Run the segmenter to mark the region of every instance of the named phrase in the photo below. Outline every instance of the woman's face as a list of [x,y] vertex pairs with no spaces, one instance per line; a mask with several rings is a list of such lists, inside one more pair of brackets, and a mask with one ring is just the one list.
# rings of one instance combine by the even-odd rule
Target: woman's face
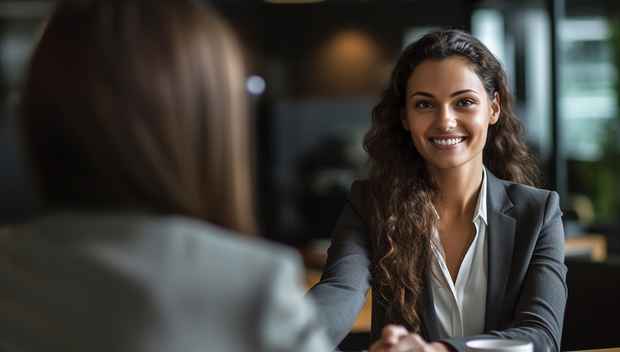
[[418,65],[409,78],[407,85],[406,107],[402,117],[403,127],[409,131],[415,147],[425,160],[429,168],[439,170],[471,166],[482,166],[483,152],[489,126],[497,122],[500,111],[499,99],[497,95],[491,98],[486,92],[482,83],[465,58],[455,56],[439,60],[427,60]]

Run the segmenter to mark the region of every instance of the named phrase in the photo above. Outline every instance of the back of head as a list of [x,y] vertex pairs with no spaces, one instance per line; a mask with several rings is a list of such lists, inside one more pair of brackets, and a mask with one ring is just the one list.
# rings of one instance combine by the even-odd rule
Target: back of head
[[253,231],[253,207],[249,150],[249,137],[244,86],[244,77],[238,45],[228,27],[213,10],[188,0],[74,0],[60,3],[50,20],[32,59],[22,99],[22,126],[44,199],[49,207],[138,208],[160,213],[181,214],[200,218],[243,232]]

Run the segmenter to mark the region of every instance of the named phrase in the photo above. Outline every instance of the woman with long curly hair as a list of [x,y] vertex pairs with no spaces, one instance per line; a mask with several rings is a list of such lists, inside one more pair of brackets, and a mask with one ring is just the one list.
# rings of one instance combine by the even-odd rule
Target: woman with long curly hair
[[401,325],[413,333],[408,340],[411,346],[431,350],[463,350],[468,340],[486,338],[518,339],[532,342],[536,351],[559,351],[564,309],[567,295],[563,240],[564,236],[557,193],[534,188],[537,178],[537,167],[523,140],[522,127],[513,110],[507,79],[500,63],[484,45],[473,36],[458,30],[442,30],[429,33],[406,48],[395,66],[388,86],[372,114],[372,124],[363,143],[370,159],[369,179],[353,183],[349,201],[336,226],[322,279],[310,292],[319,305],[320,314],[335,344],[347,334],[364,303],[368,289],[372,287],[372,339],[377,340],[383,328],[391,324]]

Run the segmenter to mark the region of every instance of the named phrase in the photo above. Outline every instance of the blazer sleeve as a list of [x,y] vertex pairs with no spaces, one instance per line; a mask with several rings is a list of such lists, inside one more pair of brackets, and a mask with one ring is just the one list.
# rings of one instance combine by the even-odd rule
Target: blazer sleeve
[[294,351],[309,352],[329,352],[330,348],[324,329],[319,322],[313,302],[305,297],[301,284],[301,265],[298,258],[293,259],[288,256],[276,257],[271,272],[271,277],[266,282],[265,296],[259,297],[261,309],[257,326],[258,338],[260,345],[256,347],[256,351],[282,352]]
[[327,262],[320,281],[309,291],[309,295],[314,299],[317,304],[320,320],[327,329],[328,336],[332,343],[332,348],[336,347],[350,331],[361,309],[363,308],[370,285],[370,249],[366,221],[363,217],[363,205],[367,200],[363,193],[366,185],[361,181],[355,181],[352,186],[349,198],[338,220],[332,235],[332,241],[329,249]]
[[550,192],[546,202],[543,221],[525,279],[522,290],[515,309],[514,320],[508,329],[496,331],[491,331],[484,335],[454,338],[441,340],[459,351],[464,351],[466,342],[474,339],[491,338],[517,339],[533,342],[535,352],[560,351],[560,346],[564,313],[567,297],[566,275],[567,271],[564,261],[564,234],[559,203],[559,198],[556,192]]

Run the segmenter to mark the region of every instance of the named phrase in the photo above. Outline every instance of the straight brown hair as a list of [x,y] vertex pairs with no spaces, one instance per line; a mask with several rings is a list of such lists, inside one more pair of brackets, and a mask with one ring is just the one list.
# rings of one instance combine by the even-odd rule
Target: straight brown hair
[[127,209],[145,209],[153,212],[197,217],[244,233],[255,232],[252,166],[249,147],[250,134],[244,85],[245,76],[239,46],[232,32],[214,10],[189,0],[83,0],[61,2],[50,19],[31,60],[21,104],[22,127],[42,196],[48,207],[68,207]]

